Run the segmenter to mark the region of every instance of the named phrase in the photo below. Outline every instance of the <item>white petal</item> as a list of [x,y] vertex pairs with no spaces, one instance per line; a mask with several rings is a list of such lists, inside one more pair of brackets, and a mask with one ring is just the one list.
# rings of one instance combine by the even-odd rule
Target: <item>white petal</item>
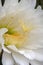
[[[12,5],[16,5],[18,2],[18,0],[9,0],[11,1],[7,0],[6,0],[4,6],[6,7],[7,6],[8,8],[8,4],[9,6]],[[9,2],[10,2],[11,3],[9,3]]]
[[41,10],[41,6],[38,6],[37,9],[40,10]]
[[34,50],[35,55],[35,59],[39,61],[42,61],[43,63],[43,48],[38,49]]
[[43,65],[43,62],[39,62],[39,61],[34,60],[29,62],[33,65]]
[[28,46],[25,48],[35,49],[39,48],[43,48],[43,28],[41,27],[38,28],[30,33],[29,40],[30,41],[28,41],[26,46]]
[[12,53],[3,45],[2,44],[2,48],[5,52],[10,53]]
[[[20,13],[21,17],[19,15],[20,19],[22,18],[23,19],[24,18],[24,20],[29,28],[29,23],[32,23],[32,25],[33,25],[34,29],[30,31],[30,34],[28,33],[29,35],[28,36],[27,42],[25,42],[26,43],[26,46],[24,46],[23,48],[28,48],[28,49],[37,49],[37,48],[43,48],[43,23],[42,22],[43,21],[43,14],[41,10],[35,14],[34,12],[31,12],[30,10],[28,14],[28,11],[26,10],[25,12],[23,12],[24,15],[23,16]],[[31,13],[29,14],[29,13]],[[26,14],[25,14],[26,13]],[[24,15],[25,15],[25,16]],[[23,18],[22,17],[23,17]],[[28,21],[28,22],[27,22]]]
[[6,47],[13,53],[14,52],[22,55],[31,60],[33,60],[35,56],[34,52],[32,50],[28,50],[24,49],[26,50],[22,49],[23,50],[18,49],[14,46],[13,45],[11,47],[11,45]]
[[1,0],[0,1],[0,8],[1,6]]
[[30,60],[34,60],[35,56],[35,54],[32,50],[28,50],[24,49],[26,50],[23,49],[18,51],[20,52],[19,53],[23,55],[28,59]]
[[36,1],[37,0],[21,0],[20,4],[19,2],[20,6],[18,7],[22,7],[19,9],[23,8],[21,9],[25,8],[23,9],[27,8],[32,9],[35,7]]
[[0,38],[0,45],[4,44],[4,39],[1,35]]
[[43,62],[43,47],[42,49],[30,50],[24,50],[24,53],[21,49],[21,51],[18,51],[23,55],[30,60],[36,60],[42,62]]
[[43,54],[37,53],[35,51],[35,59],[39,61],[43,61]]
[[[0,6],[0,14],[1,16],[0,17],[2,17],[11,12],[14,10],[14,12],[17,6],[16,5],[18,4],[18,0],[5,0],[4,6],[2,6],[4,7]],[[0,0],[0,1],[1,1],[2,0]]]
[[33,50],[26,50],[22,49],[24,50],[19,50],[19,53],[23,55],[30,60],[36,60],[42,62],[43,62],[43,49],[39,49]]
[[30,1],[29,3],[31,7],[30,8],[34,9],[36,4],[36,0],[27,0]]
[[13,45],[10,45],[6,47],[11,51],[12,49],[12,51],[16,51],[17,53],[18,49],[16,48],[17,47]]
[[9,30],[6,28],[1,28],[0,31],[0,36],[7,32]]
[[[34,9],[36,1],[37,0],[21,0],[19,4],[18,1],[19,0],[6,0],[4,5],[2,9],[2,6],[0,11],[1,13],[0,12],[1,16],[2,16],[12,12],[16,12],[15,13],[19,11],[20,9],[20,11],[28,8],[29,9]],[[10,2],[10,3],[9,4],[9,2]]]
[[17,63],[21,65],[29,65],[29,60],[22,55],[18,53],[13,53],[12,55],[14,59],[16,62]]
[[1,45],[4,44],[4,38],[3,37],[4,33],[5,33],[9,30],[6,28],[1,28],[0,31],[0,43]]
[[2,50],[2,46],[0,44],[0,54]]
[[31,60],[33,60],[35,55],[33,51],[32,50],[28,50],[24,49],[26,50],[22,49],[23,50],[18,49],[14,46],[13,45],[11,46],[11,45],[6,47],[9,49],[13,54],[13,52],[18,53],[22,55]]
[[14,65],[14,61],[10,53],[9,55],[8,53],[4,52],[2,58],[2,64],[5,65]]

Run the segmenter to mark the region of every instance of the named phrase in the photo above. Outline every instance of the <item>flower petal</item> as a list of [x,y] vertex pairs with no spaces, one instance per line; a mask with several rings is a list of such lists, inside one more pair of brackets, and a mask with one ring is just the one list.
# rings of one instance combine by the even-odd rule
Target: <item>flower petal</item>
[[[42,22],[43,21],[43,11],[39,9],[39,10],[37,10],[37,12],[36,11],[35,12],[34,11],[32,12],[30,11],[31,13],[29,14],[28,11],[26,11],[24,13],[26,13],[25,16],[23,16],[21,15],[22,20],[24,18],[25,19],[24,21],[26,21],[27,26],[29,26],[29,23],[33,25],[34,28],[30,31],[30,33],[28,33],[29,34],[27,39],[27,42],[25,42],[27,44],[22,47],[27,49],[37,49],[37,48],[43,48],[43,23]],[[26,17],[25,16],[26,16]],[[23,18],[22,17],[23,17]],[[27,20],[27,21],[26,20]],[[28,22],[27,22],[28,21]]]
[[4,44],[4,38],[3,37],[4,33],[6,33],[8,31],[7,28],[1,28],[0,31],[0,43],[3,44]]
[[32,9],[34,9],[36,2],[36,0],[21,0],[19,4],[19,9],[23,10],[23,9],[27,8]]
[[33,60],[35,56],[35,54],[32,50],[28,50],[24,49],[26,50],[22,49],[21,50],[16,48],[16,47],[12,45],[11,47],[11,45],[6,47],[13,53],[14,53],[14,52],[22,55],[31,60]]
[[36,0],[28,0],[29,2],[30,8],[34,9],[36,4]]
[[12,53],[3,45],[2,44],[2,48],[5,52],[10,53]]
[[0,44],[0,54],[2,50],[2,46]]
[[16,46],[12,45],[10,45],[6,47],[8,48],[8,49],[13,52],[13,51],[16,52],[14,51],[18,52],[18,48],[17,50]]
[[[19,4],[18,1],[19,0],[9,0],[11,1],[7,0],[6,0],[4,5],[2,9],[2,6],[0,11],[1,13],[0,12],[1,16],[7,15],[5,14],[13,12],[17,13],[16,12],[29,8],[27,9],[34,9],[36,1],[37,0],[21,0]],[[10,3],[9,4],[9,2],[10,2]]]
[[32,65],[43,65],[43,62],[38,62],[40,61],[32,60],[34,61],[30,61]]
[[24,48],[31,49],[43,48],[43,29],[40,25],[40,27],[33,31],[31,31],[30,35],[28,40],[29,40]]
[[16,47],[16,46],[11,45],[6,47],[13,53],[14,53],[14,52],[22,55],[31,60],[33,60],[35,56],[34,52],[32,50],[28,50],[24,49],[26,50],[22,49],[21,50],[17,48]]
[[43,48],[39,48],[39,49],[34,50],[35,55],[35,59],[39,61],[43,62]]
[[14,61],[10,53],[9,55],[8,53],[4,52],[2,58],[2,64],[5,65],[14,65]]
[[41,49],[29,50],[24,49],[26,50],[21,49],[23,50],[19,50],[19,53],[23,55],[30,60],[36,60],[42,62],[43,62],[43,47],[42,49],[40,48]]
[[36,2],[36,0],[31,0],[31,5],[32,3],[31,7],[32,9],[32,7],[35,8]]
[[17,63],[21,65],[29,65],[29,60],[22,55],[18,53],[12,53],[12,55],[14,59],[16,62]]
[[31,50],[20,50],[19,53],[23,55],[30,60],[34,60],[35,56],[35,53]]
[[1,36],[9,30],[6,28],[1,28],[0,31],[0,36]]
[[[12,5],[16,5],[18,2],[18,0],[9,0],[11,1],[7,0],[5,2],[5,6]],[[10,3],[9,4],[9,2],[10,2]]]

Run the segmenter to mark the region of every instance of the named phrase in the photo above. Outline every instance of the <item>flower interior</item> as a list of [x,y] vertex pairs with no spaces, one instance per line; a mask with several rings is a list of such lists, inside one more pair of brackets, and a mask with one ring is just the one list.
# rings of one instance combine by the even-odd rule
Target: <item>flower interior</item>
[[23,47],[21,46],[25,45],[25,43],[28,37],[28,33],[32,30],[32,26],[31,26],[28,28],[24,22],[23,24],[23,20],[19,19],[15,16],[9,15],[8,15],[4,17],[0,20],[0,28],[7,28],[8,30],[8,32],[3,35],[4,37],[5,42],[4,45],[6,46],[10,45],[14,45],[18,48]]

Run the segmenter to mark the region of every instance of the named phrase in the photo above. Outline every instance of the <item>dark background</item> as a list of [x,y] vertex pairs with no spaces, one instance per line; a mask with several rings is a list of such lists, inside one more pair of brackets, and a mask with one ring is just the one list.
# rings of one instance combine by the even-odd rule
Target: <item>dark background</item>
[[35,9],[40,5],[43,10],[43,0],[36,0],[36,4]]

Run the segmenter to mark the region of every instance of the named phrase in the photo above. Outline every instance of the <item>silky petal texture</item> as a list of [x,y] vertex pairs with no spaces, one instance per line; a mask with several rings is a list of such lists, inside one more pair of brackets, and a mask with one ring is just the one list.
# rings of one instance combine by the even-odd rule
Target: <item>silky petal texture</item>
[[5,52],[4,51],[2,58],[2,64],[5,65],[14,65],[15,63],[15,62],[12,57],[11,54],[9,54]]
[[43,62],[43,48],[39,48],[41,49],[34,50],[35,56],[36,59]]
[[16,46],[11,45],[6,47],[13,53],[14,52],[15,52],[24,56],[30,60],[34,60],[35,58],[35,54],[32,50],[28,50],[24,49],[26,50],[22,49],[20,50],[15,47]]
[[17,63],[21,65],[29,65],[29,60],[22,55],[18,53],[14,52],[16,53],[12,53],[12,55],[13,57],[16,62]]
[[[13,53],[13,57],[15,59],[16,63],[21,64],[22,61],[21,62],[19,62],[19,58],[18,58],[20,56],[20,58],[24,56],[28,58],[29,58],[28,61],[31,60],[30,62],[32,65],[43,65],[43,49],[38,49],[33,51],[32,50],[28,50],[28,51],[26,50],[24,51],[24,50],[14,50],[14,45],[13,48],[11,48],[12,46],[9,46],[10,48],[13,50],[12,53]],[[15,54],[17,54],[18,56],[15,56]],[[17,53],[14,53],[14,51]],[[36,61],[37,59],[38,61]],[[40,60],[41,62],[39,62]],[[22,55],[24,55],[22,56]],[[16,58],[16,57],[18,57]],[[32,60],[34,60],[32,61]],[[39,53],[38,53],[39,52]],[[19,54],[19,55],[18,54]],[[21,56],[20,55],[21,55]],[[26,58],[25,58],[26,59]],[[23,64],[24,64],[24,63]]]
[[7,28],[1,28],[0,31],[0,52],[1,54],[2,46],[4,43],[4,38],[3,37],[4,33],[6,33],[8,31]]
[[4,33],[5,33],[9,30],[6,28],[1,28],[0,31],[0,53],[2,49],[7,52],[9,53],[11,52],[7,50],[4,45],[4,36],[3,38]]
[[32,60],[34,61],[30,61],[32,65],[43,65],[43,62],[38,62],[40,61]]
[[12,53],[15,52],[25,56],[26,58],[30,60],[34,60],[34,59],[39,61],[43,61],[43,51],[42,53],[43,49],[31,50],[25,50],[27,49],[23,50],[25,49],[19,50],[13,46],[8,46],[8,48]]
[[22,10],[26,8],[33,9],[34,9],[36,2],[36,0],[21,0],[21,2],[19,4],[19,9]]
[[4,33],[5,33],[9,30],[6,28],[1,28],[0,31],[0,36],[4,35]]
[[16,5],[18,4],[18,0],[5,0],[4,6],[2,8],[1,4],[1,0],[0,1],[0,17],[2,17],[6,15],[6,13],[10,13],[14,7],[14,11],[15,10],[17,6]]
[[0,44],[0,54],[2,50],[2,46]]
[[[26,41],[26,46],[22,46],[24,47],[22,48],[21,49],[25,48],[23,49],[28,49],[26,50],[30,49],[33,50],[31,49],[43,48],[43,42],[40,42],[43,41],[42,39],[43,39],[42,33],[43,31],[43,23],[42,25],[43,17],[43,13],[40,9],[38,10],[36,11],[38,12],[31,10],[27,10],[29,11],[25,10],[16,14],[17,16],[16,20],[18,17],[18,19],[22,19],[26,24],[28,26],[30,25],[28,25],[30,22],[31,20],[32,25],[33,25],[37,28],[33,30],[32,30],[30,34],[27,42]],[[39,41],[37,41],[38,39]],[[24,11],[25,11],[25,12],[24,13]],[[36,13],[35,14],[35,12],[36,12]],[[39,18],[40,18],[40,19],[39,20]],[[34,43],[33,44],[33,42],[34,42]],[[34,58],[33,57],[33,59],[34,59]]]
[[7,28],[1,28],[0,31],[0,43],[1,45],[4,44],[4,38],[3,37],[4,33],[6,33],[8,31]]
[[[34,49],[38,50],[36,49],[40,50],[38,49],[42,48],[43,51],[43,22],[42,24],[43,18],[43,10],[42,12],[39,8],[39,10],[37,10],[37,12],[36,16],[33,17],[33,21],[31,21],[31,17],[29,21],[30,21],[35,25],[33,26],[37,26],[36,30],[31,31],[29,38],[29,41],[27,42],[28,44],[27,43],[25,47],[22,48],[26,49],[31,49],[32,50],[33,48],[33,52],[31,52],[30,57],[32,53],[33,55],[33,59],[35,59],[39,61],[43,61],[43,54],[41,53],[41,49],[39,54],[39,50],[38,53],[36,52],[38,51],[34,52]],[[29,54],[28,52],[27,55],[26,52],[28,50],[26,50],[24,54],[25,56],[26,53],[26,56],[30,55]],[[39,14],[38,15],[38,13],[39,13]],[[40,18],[37,18],[38,17]],[[35,22],[35,20],[36,20],[36,21]],[[26,48],[26,46],[27,46],[27,47]],[[23,52],[22,51],[22,53],[23,53]],[[30,58],[30,59],[31,59],[32,58]]]
[[[40,49],[40,48],[43,48],[43,23],[42,22],[43,21],[43,12],[42,12],[39,7],[39,10],[37,10],[37,12],[36,11],[33,12],[33,11],[30,10],[30,11],[29,10],[27,11],[27,10],[25,12],[23,12],[22,13],[21,12],[17,14],[17,18],[19,18],[21,19],[24,20],[25,23],[26,23],[26,25],[28,25],[28,23],[30,23],[30,20],[31,22],[34,25],[34,27],[37,27],[35,29],[32,30],[29,36],[28,41],[26,42],[26,45],[19,49],[22,49],[22,50],[25,49],[26,51],[25,51],[24,55],[29,58],[29,57],[31,57],[32,54],[35,55],[33,57],[29,59],[36,59],[36,60],[43,61],[42,57],[43,57],[42,53],[41,54],[39,53],[39,56],[38,56],[39,58],[37,59],[36,53],[38,55],[37,52],[35,53],[35,52],[31,52],[31,56],[30,53],[29,53],[25,55],[26,51],[28,50],[29,51],[29,48],[30,50],[34,50],[34,49]],[[30,55],[29,57],[27,56]],[[37,13],[35,14],[35,12]],[[28,14],[30,15],[28,16]],[[23,54],[23,52],[21,52]],[[41,59],[39,60],[39,58]],[[26,16],[24,17],[24,16]],[[28,49],[26,50],[26,49]],[[29,12],[28,12],[29,11]],[[30,12],[31,12],[31,13]],[[30,13],[30,14],[29,13]],[[40,57],[41,56],[41,57]]]
[[[36,14],[34,12],[31,12],[29,11],[29,13],[28,13],[28,11],[23,12],[23,13],[21,12],[20,14],[18,12],[17,17],[19,19],[20,18],[20,19],[23,19],[24,22],[26,23],[27,26],[29,26],[29,22],[31,26],[31,23],[32,23],[33,26],[36,27],[36,29],[34,29],[30,32],[30,35],[29,34],[28,41],[26,43],[28,43],[28,44],[26,44],[28,49],[29,48],[30,49],[31,48],[31,49],[34,49],[35,48],[36,49],[36,48],[42,48],[43,46],[42,46],[43,42],[42,43],[43,35],[42,35],[43,34],[43,24],[42,24],[42,21],[43,21],[43,12],[42,11],[39,11],[39,15],[38,12]],[[29,14],[30,12],[31,14]],[[28,14],[30,15],[28,16]],[[41,18],[39,19],[39,18]],[[28,45],[28,44],[30,44]],[[29,48],[29,47],[31,47]],[[26,14],[25,14],[26,13]],[[30,22],[31,21],[31,22]],[[37,40],[38,40],[38,41]]]
[[[38,61],[42,61],[43,62],[43,53],[41,53],[42,50],[43,50],[42,48],[39,54],[39,51],[38,52],[37,51],[36,52],[31,50],[25,50],[24,52],[23,51],[19,51],[23,55],[29,59],[31,60],[34,60],[34,59]],[[38,50],[38,49],[37,49]]]
[[17,65],[20,65],[18,64],[23,65],[29,65],[29,59],[27,59],[24,55],[20,53],[18,49],[14,46],[8,46],[7,48],[12,52],[12,56],[16,62]]
[[[28,2],[27,3],[23,0],[24,1],[24,4],[23,3],[22,1],[19,3],[19,4],[16,5],[15,8],[13,9],[13,6],[11,5],[12,7],[11,8],[6,8],[5,4],[3,8],[1,8],[2,10],[1,10],[3,12],[3,15],[4,13],[6,14],[6,13],[9,13],[10,12],[11,13],[10,11],[12,11],[15,12],[16,11],[17,12],[18,11],[18,13],[16,14],[17,15],[17,18],[16,19],[18,18],[18,19],[22,19],[25,22],[28,28],[32,24],[34,28],[35,27],[30,33],[28,36],[28,38],[27,41],[25,43],[26,43],[26,45],[19,49],[23,49],[24,50],[24,49],[27,49],[24,54],[22,51],[21,54],[25,55],[27,57],[29,55],[28,59],[30,57],[30,59],[35,59],[39,61],[43,61],[43,58],[42,58],[43,56],[42,53],[40,54],[40,53],[34,52],[34,49],[38,50],[37,49],[43,48],[43,11],[40,10],[40,8],[37,9],[37,10],[32,10],[29,7],[30,7],[30,5],[28,7],[27,6],[25,6],[25,4],[27,5]],[[26,54],[27,50],[29,51],[29,50],[33,50],[33,51]],[[21,2],[24,5],[24,7],[22,5],[20,5]],[[32,54],[32,57],[31,57],[31,54]],[[18,6],[16,7],[16,6]],[[14,10],[14,9],[16,9]],[[24,10],[22,11],[22,10]],[[8,7],[9,7],[9,6]],[[21,7],[22,6],[22,7]],[[22,7],[23,7],[23,8]],[[29,8],[29,9],[28,8]],[[14,13],[13,13],[14,14]],[[17,20],[16,20],[17,21]],[[42,49],[43,50],[43,49]],[[39,51],[38,51],[39,52]],[[39,56],[38,56],[39,55]]]
[[12,53],[14,51],[18,52],[18,48],[17,50],[16,46],[12,45],[10,45],[6,47],[11,51],[12,49]]
[[[15,12],[15,13],[22,10],[29,8],[30,9],[34,9],[36,1],[37,0],[21,0],[19,4],[18,1],[19,0],[5,0],[5,3],[3,7],[0,5],[0,14],[1,16],[0,17],[2,17],[6,15],[6,13],[8,13]],[[0,3],[1,3],[1,2],[0,1]],[[3,14],[3,15],[2,16],[2,14]]]
[[3,51],[8,52],[6,53],[11,53],[3,44],[2,47]]

